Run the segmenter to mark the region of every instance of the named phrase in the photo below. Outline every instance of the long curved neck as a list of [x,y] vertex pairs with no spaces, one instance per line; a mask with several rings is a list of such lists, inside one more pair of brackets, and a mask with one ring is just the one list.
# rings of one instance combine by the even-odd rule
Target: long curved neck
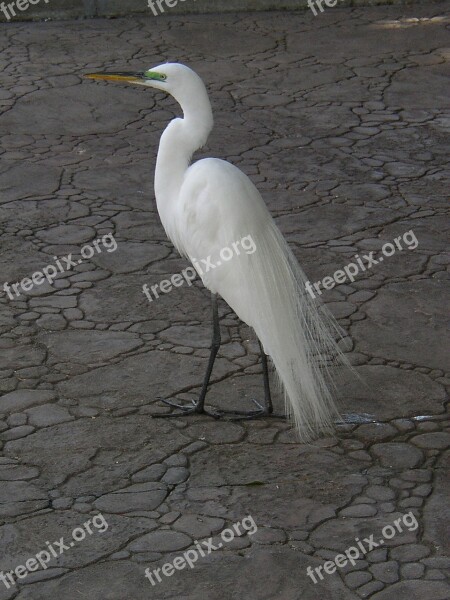
[[164,227],[167,232],[167,222],[170,212],[170,208],[178,197],[185,173],[189,166],[194,152],[203,146],[206,142],[213,126],[213,119],[211,105],[205,89],[195,89],[195,94],[187,95],[187,100],[180,99],[178,100],[183,110],[184,118],[178,118],[172,121],[163,133],[160,141],[155,174],[155,192],[158,210]]

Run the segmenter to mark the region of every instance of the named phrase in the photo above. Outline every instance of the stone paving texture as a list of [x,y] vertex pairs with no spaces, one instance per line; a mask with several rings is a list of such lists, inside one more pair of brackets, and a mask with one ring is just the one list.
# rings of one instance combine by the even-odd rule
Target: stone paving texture
[[[36,286],[12,300],[3,290],[0,299],[0,571],[11,571],[61,537],[71,540],[72,531],[101,511],[109,528],[94,533],[8,589],[0,580],[0,600],[123,599],[301,599],[443,600],[449,597],[448,474],[449,426],[445,409],[449,347],[444,335],[448,227],[445,183],[448,131],[448,3],[429,6],[328,10],[316,18],[306,13],[268,13],[4,25],[0,127],[2,160],[0,167],[1,282],[16,283],[71,253],[77,264],[53,283]],[[189,400],[198,394],[209,346],[209,299],[199,283],[182,287],[150,303],[142,293],[143,283],[152,285],[187,266],[166,239],[155,209],[152,178],[159,135],[178,109],[172,100],[142,89],[94,84],[79,75],[93,69],[141,69],[169,60],[184,61],[197,70],[209,85],[217,126],[201,156],[216,155],[233,161],[254,180],[312,282],[348,265],[355,253],[379,252],[382,245],[412,229],[420,245],[400,251],[355,279],[322,294],[349,334],[347,350],[361,380],[345,374],[338,383],[341,409],[346,416],[334,435],[303,446],[285,421],[217,422],[206,418],[153,420],[160,396]],[[263,391],[256,344],[249,331],[222,305],[224,341],[208,400],[219,407],[247,406]],[[254,535],[244,534],[153,588],[144,575],[192,546],[195,540],[217,539],[221,531],[251,514],[259,529]],[[420,526],[406,528],[359,559],[314,584],[306,572],[370,535],[379,541],[383,527],[411,512]],[[113,232],[118,249],[81,260],[81,247]]]

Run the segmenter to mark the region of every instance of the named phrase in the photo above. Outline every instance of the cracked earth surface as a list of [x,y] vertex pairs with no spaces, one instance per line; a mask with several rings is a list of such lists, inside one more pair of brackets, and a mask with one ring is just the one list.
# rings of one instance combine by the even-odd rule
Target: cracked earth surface
[[[429,6],[329,10],[315,18],[309,13],[262,13],[2,25],[1,153],[0,180],[1,282],[16,282],[69,253],[79,260],[81,246],[111,232],[119,244],[116,252],[99,254],[13,300],[2,291],[0,298],[0,570],[11,570],[100,511],[110,525],[9,589],[0,582],[0,600],[197,598],[306,599],[443,600],[449,597],[448,464],[449,426],[445,408],[449,353],[444,336],[448,227],[445,185],[448,130],[448,2]],[[209,295],[198,282],[175,290],[150,304],[142,292],[143,283],[154,284],[186,267],[165,237],[154,204],[152,177],[159,135],[178,109],[172,100],[139,88],[107,87],[80,79],[82,71],[140,69],[169,60],[186,62],[200,73],[210,89],[217,124],[206,149],[197,156],[219,156],[238,164],[257,185],[312,282],[348,265],[354,254],[380,250],[382,245],[413,229],[420,246],[397,253],[350,283],[325,292],[322,296],[348,333],[347,352],[362,380],[344,374],[338,382],[340,408],[351,420],[337,426],[335,434],[307,446],[298,444],[290,426],[282,420],[219,423],[206,418],[154,420],[150,413],[165,410],[156,402],[159,395],[187,401],[197,396],[209,352]],[[263,392],[257,345],[249,330],[222,304],[223,344],[208,399],[215,406],[243,409]],[[255,535],[241,535],[221,549],[152,589],[143,569],[159,567],[199,541],[212,537],[251,514],[259,528]],[[372,533],[377,540],[383,527],[411,510],[420,526],[402,533],[315,585],[305,573]]]

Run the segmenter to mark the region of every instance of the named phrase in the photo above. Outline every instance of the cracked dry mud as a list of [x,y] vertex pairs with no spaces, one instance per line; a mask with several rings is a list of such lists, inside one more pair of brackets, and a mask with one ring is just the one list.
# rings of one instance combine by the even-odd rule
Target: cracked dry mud
[[[86,521],[101,510],[110,525],[107,531],[92,536],[9,590],[0,582],[0,600],[200,598],[301,599],[443,600],[449,597],[448,464],[449,427],[445,407],[449,352],[443,337],[448,229],[445,185],[448,130],[448,2],[426,6],[329,10],[315,18],[309,13],[261,13],[3,25],[0,182],[1,281],[16,282],[71,252],[77,259],[82,246],[111,231],[118,243],[117,252],[100,254],[12,302],[3,291],[0,300],[0,550],[0,570],[9,571]],[[142,292],[143,283],[154,284],[187,266],[167,241],[157,216],[152,187],[152,174],[159,135],[178,109],[173,101],[138,88],[106,87],[81,80],[80,73],[96,69],[142,69],[170,59],[189,63],[209,84],[217,125],[202,156],[215,155],[233,161],[254,180],[312,282],[348,265],[354,255],[380,249],[381,245],[412,229],[420,243],[415,250],[404,249],[354,280],[322,295],[352,339],[349,357],[363,381],[345,375],[338,383],[342,413],[362,416],[361,423],[339,424],[335,434],[307,446],[298,444],[290,425],[280,420],[228,423],[199,418],[164,421],[151,419],[159,396],[191,400],[198,392],[209,352],[209,294],[198,284],[177,289],[150,304]],[[263,392],[256,345],[249,331],[222,305],[224,342],[208,400],[218,406],[243,408]],[[214,536],[250,513],[260,529],[254,536],[244,535],[152,589],[143,569],[159,567],[199,540]],[[306,572],[367,536],[379,537],[383,527],[411,510],[420,528],[399,534],[364,557],[314,585]]]

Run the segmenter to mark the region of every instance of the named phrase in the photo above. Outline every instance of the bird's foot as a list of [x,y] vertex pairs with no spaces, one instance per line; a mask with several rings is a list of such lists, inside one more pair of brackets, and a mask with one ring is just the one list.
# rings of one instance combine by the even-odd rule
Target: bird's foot
[[257,410],[247,411],[232,411],[218,410],[216,418],[226,418],[233,421],[244,420],[251,420],[261,418],[278,418],[285,419],[287,415],[278,414],[274,413],[272,407],[264,406],[260,404],[257,400],[253,399],[253,403],[257,406]]
[[185,417],[191,415],[198,415],[205,414],[214,418],[219,418],[215,413],[207,411],[198,401],[191,401],[191,404],[178,404],[175,402],[161,398],[159,399],[162,403],[176,410],[169,413],[160,413],[152,414],[152,418],[172,418]]
[[246,420],[250,420],[269,417],[272,418],[286,419],[285,415],[273,413],[272,407],[264,407],[257,400],[252,400],[258,409],[250,411],[231,411],[221,410],[213,411],[207,410],[197,401],[193,401],[189,404],[180,404],[166,399],[158,398],[161,402],[175,410],[169,413],[157,413],[152,415],[153,418],[175,418],[184,417],[192,415],[200,415],[205,414],[217,420],[221,419],[233,421]]

